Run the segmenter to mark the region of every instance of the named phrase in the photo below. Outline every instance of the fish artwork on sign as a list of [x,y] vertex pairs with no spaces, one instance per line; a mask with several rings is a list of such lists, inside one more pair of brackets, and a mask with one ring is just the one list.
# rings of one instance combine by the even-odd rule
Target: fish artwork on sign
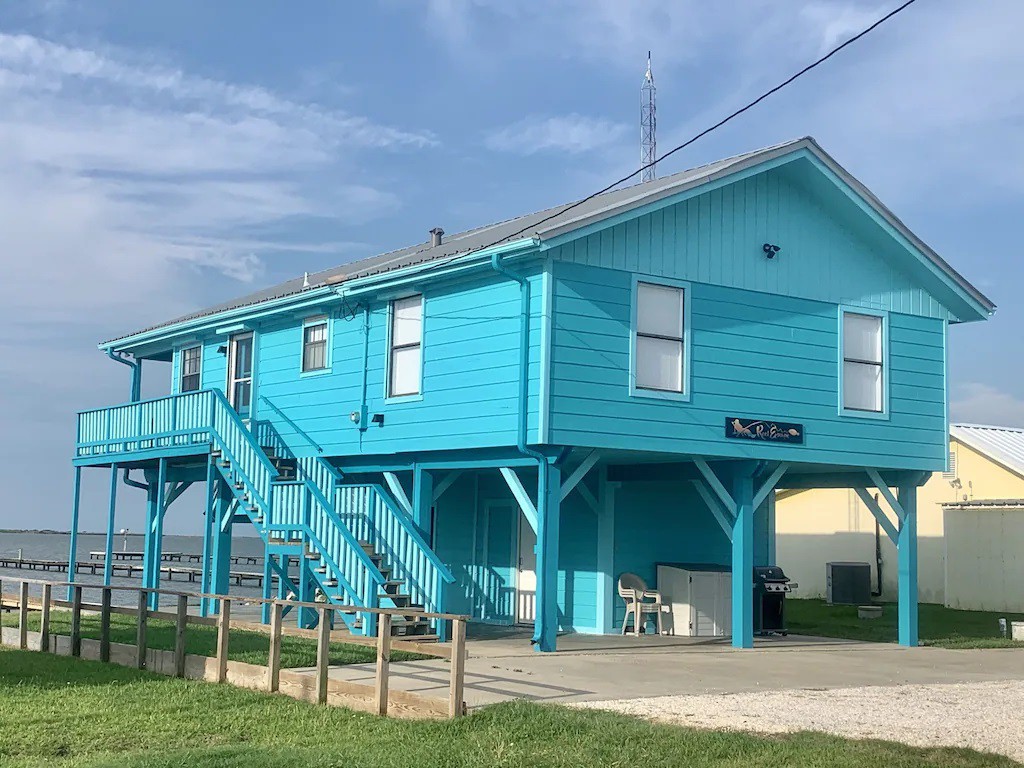
[[726,436],[730,438],[747,439],[770,442],[803,443],[802,425],[762,420],[743,419],[736,417],[726,418]]

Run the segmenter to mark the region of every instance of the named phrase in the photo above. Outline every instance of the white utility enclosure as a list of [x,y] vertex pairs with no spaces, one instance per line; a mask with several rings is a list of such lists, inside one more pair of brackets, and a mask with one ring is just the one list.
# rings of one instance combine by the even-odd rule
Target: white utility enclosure
[[657,586],[668,613],[665,629],[670,635],[698,637],[725,637],[731,635],[731,574],[725,570],[709,570],[696,567],[682,567],[659,565],[657,569]]

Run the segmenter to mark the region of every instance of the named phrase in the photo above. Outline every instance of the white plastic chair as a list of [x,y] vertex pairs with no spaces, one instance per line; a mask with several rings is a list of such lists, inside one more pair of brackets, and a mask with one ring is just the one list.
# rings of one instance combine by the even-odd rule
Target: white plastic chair
[[625,635],[630,616],[633,616],[633,635],[639,636],[640,630],[645,624],[645,616],[649,614],[656,614],[658,635],[664,634],[662,614],[663,610],[661,594],[655,590],[650,590],[642,578],[635,574],[626,572],[619,577],[617,586],[619,596],[626,602],[626,611],[623,621],[620,634]]

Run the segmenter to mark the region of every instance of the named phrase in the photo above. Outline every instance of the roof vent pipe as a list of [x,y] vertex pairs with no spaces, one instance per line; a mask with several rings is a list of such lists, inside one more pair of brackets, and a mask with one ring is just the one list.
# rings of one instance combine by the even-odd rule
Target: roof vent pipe
[[439,247],[442,243],[442,238],[444,234],[444,230],[438,226],[429,231],[430,237],[431,247]]

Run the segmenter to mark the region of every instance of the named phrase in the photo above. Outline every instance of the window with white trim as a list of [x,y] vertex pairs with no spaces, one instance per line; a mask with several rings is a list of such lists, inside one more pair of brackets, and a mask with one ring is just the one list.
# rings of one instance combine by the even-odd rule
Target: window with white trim
[[200,378],[202,346],[196,346],[180,350],[180,372],[179,391],[182,393],[200,390]]
[[422,294],[391,301],[389,343],[389,366],[388,397],[396,397],[420,394],[422,354],[423,300]]
[[684,313],[685,292],[682,288],[638,281],[636,302],[635,367],[636,387],[640,389],[682,393],[684,389],[685,342]]
[[843,317],[843,406],[845,410],[880,413],[884,411],[884,386],[883,317],[850,312],[844,312]]
[[302,372],[308,372],[321,371],[327,368],[327,358],[328,322],[326,316],[307,320],[303,326]]

